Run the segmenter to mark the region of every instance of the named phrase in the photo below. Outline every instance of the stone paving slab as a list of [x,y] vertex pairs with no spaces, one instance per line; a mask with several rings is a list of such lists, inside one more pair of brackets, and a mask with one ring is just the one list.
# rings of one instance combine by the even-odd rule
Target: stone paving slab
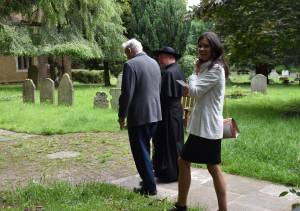
[[[266,181],[262,181],[250,178],[228,174],[224,174],[227,185],[228,203],[228,209],[231,211],[291,211],[291,204],[297,202],[297,196],[290,194],[284,197],[278,197],[281,192],[290,189],[288,187],[271,183]],[[208,211],[217,211],[217,201],[211,177],[206,169],[196,169],[192,168],[192,177],[191,186],[188,198],[188,204],[189,206],[205,208]],[[175,201],[177,197],[177,182],[166,184],[157,183],[158,195],[155,197],[162,198],[167,198],[172,201]],[[112,181],[110,183],[121,186],[131,190],[139,184],[140,179],[138,175],[135,175]]]
[[0,140],[1,138],[4,139],[8,139],[5,141],[11,141],[16,139],[20,139],[24,140],[34,137],[38,136],[37,135],[31,134],[22,133],[18,133],[13,131],[11,131],[0,129]]
[[11,141],[13,139],[5,137],[1,136],[0,137],[0,142]]

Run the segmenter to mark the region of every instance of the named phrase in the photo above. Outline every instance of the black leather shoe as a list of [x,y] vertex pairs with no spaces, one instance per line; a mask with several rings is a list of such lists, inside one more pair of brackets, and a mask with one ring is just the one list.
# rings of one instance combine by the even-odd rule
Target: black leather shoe
[[176,204],[175,204],[173,208],[168,211],[187,211],[187,206],[180,206]]
[[152,191],[147,190],[142,187],[136,187],[138,188],[134,188],[133,191],[136,193],[138,193],[142,195],[150,196],[157,195],[157,191],[156,190]]

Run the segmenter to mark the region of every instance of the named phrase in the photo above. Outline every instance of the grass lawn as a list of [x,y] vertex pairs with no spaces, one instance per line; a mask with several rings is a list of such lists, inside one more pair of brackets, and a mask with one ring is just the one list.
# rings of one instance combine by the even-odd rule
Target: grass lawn
[[[153,198],[146,198],[140,195],[111,185],[95,183],[72,185],[62,182],[58,182],[50,185],[42,185],[35,183],[31,183],[24,187],[13,192],[0,193],[0,210],[21,210],[19,211],[27,210],[62,210],[66,211],[70,210],[74,211],[101,210],[118,211],[122,210],[143,211],[161,211],[170,209],[173,205],[166,200],[157,200]],[[195,211],[197,209],[191,209]]]
[[[74,106],[70,107],[62,106],[57,106],[57,102],[53,105],[41,104],[39,102],[39,91],[36,92],[36,102],[34,105],[30,104],[22,104],[22,95],[21,86],[10,85],[8,86],[0,86],[0,111],[1,115],[0,120],[0,128],[21,132],[50,135],[51,134],[59,134],[77,132],[92,132],[103,131],[112,132],[120,130],[117,123],[117,112],[111,109],[93,109],[93,100],[97,91],[104,91],[108,93],[109,89],[94,85],[83,85],[77,84],[74,89]],[[57,90],[55,96],[57,101]]]

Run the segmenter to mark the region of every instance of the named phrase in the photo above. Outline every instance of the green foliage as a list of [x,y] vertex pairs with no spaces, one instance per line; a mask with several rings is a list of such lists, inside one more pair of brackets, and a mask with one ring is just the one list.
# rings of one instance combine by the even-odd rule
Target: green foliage
[[[18,55],[64,55],[74,56],[84,58],[100,58],[105,59],[109,57],[117,59],[123,56],[120,47],[121,43],[124,39],[123,35],[124,27],[123,29],[120,16],[122,12],[120,8],[115,1],[107,0],[96,0],[92,1],[78,0],[80,1],[64,0],[59,1],[55,0],[47,1],[43,0],[23,2],[23,8],[19,1],[14,0],[12,1],[7,1],[0,6],[0,23],[7,26],[4,30],[0,30],[0,43],[8,43],[2,48],[0,48],[0,53]],[[10,15],[13,13],[20,13],[21,21],[13,20]],[[20,31],[17,35],[13,31]],[[13,30],[8,31],[9,27]]]
[[181,68],[185,75],[185,77],[187,77],[193,73],[194,69],[195,61],[198,55],[197,46],[197,42],[199,37],[203,32],[207,31],[212,27],[210,23],[207,23],[200,20],[192,20],[187,39],[187,43],[185,52],[183,56],[179,61]]
[[194,70],[196,57],[193,55],[184,55],[179,61],[179,62],[181,69],[183,72],[185,76],[185,78],[187,78],[192,74]]
[[183,0],[151,0],[153,1],[145,0],[132,0],[132,15],[130,27],[133,33],[129,35],[135,37],[141,41],[143,45],[146,52],[151,53],[159,48],[163,46],[171,46],[175,48],[180,52],[183,53],[185,48],[186,43],[186,39],[189,26],[189,20],[185,20],[186,8],[186,2]]
[[133,0],[117,0],[117,4],[118,3],[121,5],[122,11],[123,12],[121,16],[122,22],[123,20],[123,25],[126,29],[125,35],[128,36],[129,34],[133,34],[130,27],[128,26],[130,26],[132,11],[131,7],[132,1]]
[[27,28],[21,27],[11,26],[3,24],[0,23],[0,50],[1,54],[6,55],[14,54],[15,55],[21,55],[36,54],[37,50],[35,46],[33,45],[29,32],[25,29]]
[[232,1],[227,0],[223,1],[202,0],[200,5],[196,10],[196,14],[203,19],[209,19],[215,23],[215,29],[225,38],[231,63],[244,66],[266,63],[267,64],[300,64],[299,53],[300,39],[298,35],[300,31],[300,27],[298,23],[300,16],[300,2],[291,0],[276,0],[272,1],[264,0],[254,0]]
[[79,70],[81,69],[74,70],[73,68],[72,73],[72,80],[79,82],[88,84],[91,83],[103,83],[103,71],[97,70],[90,70],[92,71],[86,70]]

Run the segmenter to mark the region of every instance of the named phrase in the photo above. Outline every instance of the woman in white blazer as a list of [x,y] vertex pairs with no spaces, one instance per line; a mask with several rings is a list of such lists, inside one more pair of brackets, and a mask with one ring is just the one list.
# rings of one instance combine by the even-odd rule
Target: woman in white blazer
[[228,67],[223,59],[223,49],[220,41],[217,35],[212,32],[205,32],[198,38],[198,51],[199,55],[194,72],[189,78],[189,86],[185,88],[186,93],[195,99],[195,105],[191,114],[188,129],[189,136],[181,152],[178,162],[179,167],[178,190],[178,198],[173,211],[183,211],[187,210],[187,197],[191,181],[191,176],[190,163],[199,163],[206,164],[207,168],[213,179],[215,189],[218,201],[219,211],[227,211],[226,192],[226,187],[222,171],[219,165],[221,162],[221,141],[223,134],[223,107],[225,91],[225,79],[228,74]]

